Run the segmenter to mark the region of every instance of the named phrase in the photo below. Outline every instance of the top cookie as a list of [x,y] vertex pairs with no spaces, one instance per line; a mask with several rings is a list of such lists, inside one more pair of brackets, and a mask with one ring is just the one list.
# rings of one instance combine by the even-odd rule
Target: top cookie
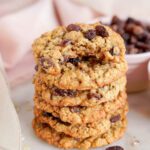
[[[122,38],[116,33],[110,29],[110,28],[99,23],[94,23],[96,24],[71,24],[66,27],[58,27],[52,31],[44,34],[33,43],[33,49],[35,60],[37,64],[36,69],[41,70],[54,75],[59,74],[72,65],[76,67],[81,66],[88,63],[93,64],[98,64],[110,62],[118,63],[119,62],[124,61],[125,49],[124,43]],[[89,66],[92,67],[92,65]]]

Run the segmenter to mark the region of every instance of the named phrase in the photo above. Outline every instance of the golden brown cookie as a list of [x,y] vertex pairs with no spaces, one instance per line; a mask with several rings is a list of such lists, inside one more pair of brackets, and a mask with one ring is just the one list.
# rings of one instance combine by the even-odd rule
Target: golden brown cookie
[[36,108],[34,109],[34,113],[36,118],[38,122],[43,123],[49,124],[50,127],[54,129],[58,132],[62,132],[65,133],[65,134],[75,138],[86,138],[91,136],[95,136],[99,134],[102,134],[109,130],[111,125],[116,122],[124,118],[127,113],[128,109],[128,105],[127,105],[123,108],[121,108],[117,110],[113,114],[105,116],[107,117],[96,122],[85,124],[81,124],[73,125],[69,123],[65,122],[64,122],[59,118],[55,117],[50,113],[42,111]]
[[93,67],[93,64],[97,64],[113,62],[120,62],[125,59],[125,48],[123,40],[120,35],[111,30],[109,27],[103,25],[98,22],[94,24],[72,24],[65,27],[58,27],[52,31],[44,34],[36,40],[33,44],[33,51],[37,65],[36,70],[42,70],[53,75],[60,74],[71,68],[76,72],[77,68],[81,68],[84,72],[84,67],[89,68],[90,71]]
[[[89,68],[80,69],[82,68],[76,68],[76,70],[70,68],[58,75],[51,75],[47,73],[41,72],[39,72],[39,71],[35,74],[34,79],[34,82],[38,82],[42,81],[43,82],[48,86],[55,86],[62,89],[81,90],[87,90],[93,88],[97,88],[102,87],[109,84],[114,81],[120,78],[125,74],[127,70],[127,66],[126,62],[123,62],[119,63],[109,63],[102,65],[98,65],[100,64],[94,65],[91,69]],[[35,81],[35,80],[39,80],[37,81]]]
[[33,124],[33,128],[35,132],[36,135],[42,139],[50,144],[52,144],[60,148],[66,148],[64,149],[73,148],[78,148],[84,150],[89,150],[87,149],[94,147],[92,148],[104,146],[114,142],[122,137],[125,131],[127,125],[127,121],[126,118],[123,118],[123,119],[112,124],[109,130],[106,132],[102,134],[96,136],[92,136],[88,138],[82,139],[78,138],[74,138],[66,135],[65,134],[60,132],[56,132],[56,130],[52,129],[48,124],[44,124],[40,123],[35,119],[34,118]]
[[44,100],[48,103],[53,106],[60,106],[58,107],[65,106],[78,106],[76,105],[85,106],[94,106],[104,102],[113,100],[118,96],[119,92],[123,92],[125,90],[126,84],[126,78],[124,75],[123,77],[115,81],[110,84],[100,88],[87,90],[68,90],[62,89],[52,86],[53,87],[47,86],[42,82],[42,79],[41,82],[38,82],[38,80],[35,80],[35,95],[40,98]]
[[39,109],[50,113],[54,116],[60,118],[62,121],[71,123],[72,124],[83,124],[88,123],[95,122],[103,118],[107,115],[110,115],[114,113],[117,109],[122,108],[127,104],[127,96],[125,92],[121,92],[118,97],[113,101],[101,103],[102,104],[91,107],[78,106],[68,107],[60,107],[52,106],[44,101],[37,98],[39,97],[34,97],[35,107]]

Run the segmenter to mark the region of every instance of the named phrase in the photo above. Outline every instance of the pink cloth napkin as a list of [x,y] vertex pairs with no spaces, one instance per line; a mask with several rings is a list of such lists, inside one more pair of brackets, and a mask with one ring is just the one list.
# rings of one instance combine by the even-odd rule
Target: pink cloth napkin
[[8,80],[12,86],[18,85],[18,84],[23,82],[29,79],[31,79],[34,73],[34,63],[31,48],[32,43],[35,38],[39,37],[42,33],[52,29],[57,26],[61,24],[68,24],[74,22],[78,22],[82,21],[82,22],[90,20],[98,16],[99,14],[89,8],[69,0],[31,0],[32,3],[24,4],[25,7],[22,6],[21,7],[17,0],[16,4],[12,5],[16,7],[14,9],[6,4],[0,6],[4,9],[0,9],[0,53],[7,75]]

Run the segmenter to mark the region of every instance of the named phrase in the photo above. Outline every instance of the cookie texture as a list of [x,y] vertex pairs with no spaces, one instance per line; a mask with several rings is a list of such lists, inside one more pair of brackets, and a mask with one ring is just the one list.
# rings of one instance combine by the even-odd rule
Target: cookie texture
[[84,124],[98,121],[103,118],[107,115],[113,114],[117,109],[122,108],[127,104],[127,99],[126,101],[127,96],[126,93],[122,92],[114,101],[106,102],[102,103],[102,104],[91,107],[80,106],[66,107],[61,107],[51,106],[51,105],[46,103],[45,101],[41,101],[37,98],[34,99],[35,103],[35,107],[42,110],[50,113],[54,116],[60,118],[62,121],[71,123],[72,124]]
[[92,136],[88,138],[82,139],[78,138],[74,138],[66,135],[65,134],[60,132],[55,132],[57,131],[53,129],[47,124],[43,124],[34,119],[33,124],[33,128],[35,132],[36,135],[42,139],[50,144],[52,144],[60,148],[66,148],[64,149],[74,148],[78,148],[83,150],[87,150],[91,148],[94,148],[104,146],[109,144],[121,138],[126,130],[127,122],[126,118],[123,118],[123,119],[112,124],[109,130],[106,132],[102,134],[96,136]]
[[59,118],[55,117],[50,113],[45,112],[40,110],[36,108],[34,109],[35,115],[36,118],[38,122],[42,123],[46,123],[47,124],[52,128],[56,130],[57,132],[61,132],[65,133],[65,134],[75,138],[86,138],[91,136],[95,136],[98,134],[102,134],[109,130],[111,125],[115,122],[116,122],[124,118],[128,111],[128,106],[126,106],[126,107],[118,109],[112,114],[106,116],[106,118],[104,118],[96,122],[94,122],[86,124],[79,124],[75,125],[65,122],[64,122]]
[[61,89],[57,87],[53,86],[48,86],[41,81],[43,80],[35,80],[35,95],[37,95],[37,97],[41,97],[41,99],[46,101],[48,103],[53,106],[79,106],[77,105],[84,106],[93,106],[98,105],[102,103],[107,101],[111,101],[115,99],[119,94],[121,92],[125,91],[126,83],[126,78],[124,75],[123,77],[115,81],[110,84],[104,86],[100,88],[93,89],[87,90],[81,90],[83,91],[77,90],[67,90]]
[[[66,27],[59,27],[51,31],[44,34],[36,40],[33,44],[33,52],[35,59],[36,63],[38,66],[37,70],[42,70],[53,75],[61,74],[63,70],[64,72],[69,69],[70,71],[70,68],[74,68],[74,70],[78,69],[80,67],[88,66],[89,68],[93,68],[93,65],[89,66],[87,65],[91,64],[95,64],[114,62],[120,63],[124,58],[125,52],[125,48],[123,40],[120,36],[120,35],[111,30],[109,27],[105,26],[100,23],[96,23],[94,24],[71,24],[74,26],[71,30],[70,29],[70,25]],[[75,26],[81,29],[76,31]],[[68,29],[69,26],[69,31]]]
[[121,77],[125,74],[127,70],[127,66],[126,62],[121,62],[123,63],[112,63],[101,65],[95,65],[91,68],[93,69],[88,68],[88,67],[83,70],[79,68],[75,70],[73,69],[69,69],[64,72],[61,73],[63,74],[55,75],[56,76],[48,74],[47,74],[43,72],[37,72],[35,75],[34,80],[41,80],[48,86],[55,86],[62,89],[85,90],[89,90],[87,89],[102,87],[105,85],[109,84],[114,81]]

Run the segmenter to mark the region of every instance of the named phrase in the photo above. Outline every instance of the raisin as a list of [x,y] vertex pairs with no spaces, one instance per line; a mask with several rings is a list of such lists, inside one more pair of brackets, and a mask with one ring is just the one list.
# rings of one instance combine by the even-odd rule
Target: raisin
[[41,114],[45,117],[52,117],[52,114],[48,112],[44,112]]
[[100,25],[99,25],[95,27],[96,30],[96,34],[103,37],[108,37],[109,35],[105,27],[104,27]]
[[65,39],[61,41],[60,46],[64,46],[63,47],[68,45],[71,44],[71,40],[69,39]]
[[36,65],[35,68],[36,71],[38,71],[38,65]]
[[53,67],[54,65],[54,64],[51,59],[42,57],[39,59],[39,62],[42,67],[42,68],[47,69],[50,67]]
[[120,146],[114,146],[106,148],[106,150],[125,150]]
[[92,29],[89,30],[84,33],[85,38],[89,39],[90,40],[91,40],[96,37],[96,31]]
[[81,29],[81,27],[75,24],[71,24],[67,26],[67,31],[70,31],[68,32],[73,31],[80,31]]
[[121,116],[120,118],[120,115],[115,115],[117,116],[112,116],[110,119],[111,122],[114,123],[120,120]]
[[80,63],[80,59],[78,58],[69,58],[68,57],[67,62],[69,62],[77,66],[78,64],[79,61]]
[[66,90],[55,88],[54,87],[53,94],[57,96],[57,95],[61,96],[65,97],[63,96],[68,96],[72,97],[76,96],[77,92],[73,90]]
[[90,93],[87,95],[88,99],[94,99],[92,98],[99,100],[100,100],[102,96],[100,94],[94,93]]
[[77,107],[73,106],[75,107],[70,107],[70,111],[73,113],[79,113],[80,112],[80,108],[82,107],[79,107],[75,106]]

